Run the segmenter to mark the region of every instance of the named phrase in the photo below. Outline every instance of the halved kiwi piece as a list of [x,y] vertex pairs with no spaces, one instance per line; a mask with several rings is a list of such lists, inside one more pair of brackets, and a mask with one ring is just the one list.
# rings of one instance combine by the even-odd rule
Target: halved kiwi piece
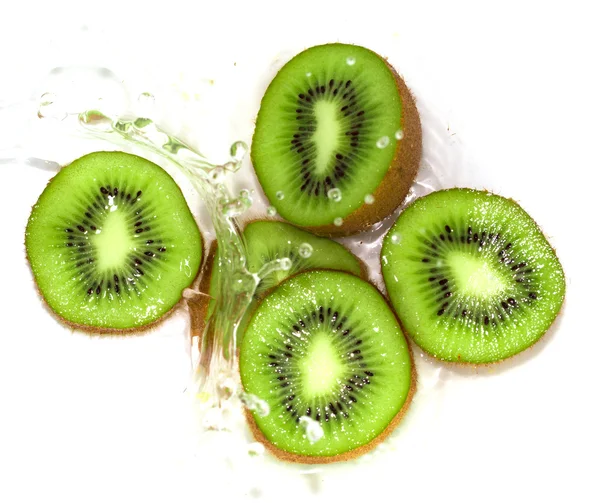
[[418,112],[412,97],[404,82],[392,67],[376,53],[359,46],[335,43],[310,48],[297,55],[280,70],[269,86],[261,102],[252,143],[251,159],[259,181],[269,201],[284,219],[322,235],[346,235],[362,231],[391,213],[404,199],[418,170],[421,154],[421,128]]
[[[263,417],[253,412],[247,412],[251,428],[256,438],[277,456],[285,460],[306,463],[325,463],[350,459],[366,452],[387,436],[398,423],[408,407],[415,388],[415,373],[409,347],[393,312],[375,287],[354,275],[338,271],[317,270],[299,274],[287,280],[266,296],[257,308],[248,326],[240,348],[240,373],[244,391],[265,400],[271,412]],[[322,429],[323,437],[312,436],[303,426],[314,422]]]
[[417,200],[403,211],[384,239],[381,255],[383,277],[392,303],[407,334],[425,351],[442,360],[477,364],[494,362],[508,358],[528,348],[541,338],[555,319],[562,305],[565,293],[564,273],[555,253],[536,223],[516,202],[488,192],[469,189],[451,189],[432,193]]
[[81,157],[62,169],[49,183],[34,206],[28,221],[25,238],[26,251],[36,284],[47,305],[64,321],[73,326],[97,332],[114,332],[138,329],[156,321],[169,312],[180,300],[183,290],[192,283],[197,274],[202,256],[202,238],[197,225],[177,184],[165,170],[146,159],[122,152],[96,152]]
[[[287,278],[300,272],[313,269],[327,269],[347,271],[358,276],[367,277],[366,267],[361,261],[342,245],[327,238],[317,236],[285,222],[266,220],[259,220],[248,223],[244,228],[243,237],[247,253],[247,270],[254,274],[258,274],[264,266],[284,258],[290,259],[292,265],[288,270],[276,269],[264,276],[257,286],[251,303],[238,331],[238,340],[243,336],[244,328],[258,301],[270,290]],[[199,290],[209,294],[210,298],[218,298],[219,255],[215,241],[210,250],[205,264],[210,267],[203,276]],[[192,315],[196,327],[203,327],[205,318],[210,312],[206,298],[200,297],[193,302]],[[199,328],[195,332],[201,332]]]

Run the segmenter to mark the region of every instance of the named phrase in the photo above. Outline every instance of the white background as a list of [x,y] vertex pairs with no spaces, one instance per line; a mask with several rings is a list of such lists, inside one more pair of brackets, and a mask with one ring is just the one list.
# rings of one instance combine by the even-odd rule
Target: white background
[[[48,172],[15,172],[3,164],[0,205],[5,239],[0,247],[3,280],[0,289],[0,501],[170,501],[209,501],[233,494],[257,501],[310,501],[349,497],[357,501],[379,498],[412,501],[600,501],[597,483],[599,442],[598,385],[600,279],[597,254],[600,87],[597,58],[600,39],[594,2],[397,2],[286,2],[204,3],[52,2],[4,6],[0,34],[0,101],[28,98],[40,90],[49,69],[74,64],[104,65],[116,72],[131,88],[171,97],[172,131],[187,137],[213,158],[223,156],[232,140],[250,140],[260,97],[275,70],[299,50],[333,40],[364,45],[389,58],[421,101],[447,122],[447,134],[468,156],[468,169],[455,175],[458,184],[487,188],[520,202],[540,224],[560,257],[567,276],[567,300],[556,326],[540,345],[509,364],[477,372],[435,366],[435,392],[423,395],[386,450],[361,463],[331,467],[310,474],[266,460],[249,472],[186,442],[193,418],[180,399],[189,373],[184,315],[144,337],[106,340],[69,332],[54,323],[37,298],[23,257],[22,236],[29,208],[46,183]],[[9,147],[5,122],[1,124],[0,148]]]

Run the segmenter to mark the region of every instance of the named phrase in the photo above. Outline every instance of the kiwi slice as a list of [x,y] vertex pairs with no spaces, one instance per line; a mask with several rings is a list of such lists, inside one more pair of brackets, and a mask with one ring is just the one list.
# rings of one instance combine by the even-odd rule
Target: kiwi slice
[[510,357],[528,348],[541,338],[555,319],[563,302],[565,291],[564,273],[554,251],[533,219],[514,201],[487,192],[468,189],[452,189],[432,193],[419,199],[403,211],[384,239],[381,256],[383,277],[392,303],[408,335],[425,351],[442,360],[470,363],[491,363]]
[[49,183],[34,206],[27,224],[25,242],[28,259],[39,290],[47,305],[64,321],[77,327],[99,332],[133,330],[155,322],[171,310],[181,298],[183,289],[189,286],[197,275],[202,255],[202,239],[197,225],[177,184],[162,168],[144,158],[120,152],[95,152],[74,161],[59,172]]
[[[268,291],[290,276],[311,269],[329,269],[346,271],[367,278],[367,271],[363,263],[342,245],[327,238],[319,237],[285,222],[266,220],[257,220],[247,224],[243,232],[243,236],[247,252],[247,270],[255,275],[266,265],[278,259],[290,258],[291,266],[288,270],[275,270],[263,277],[257,286],[252,300],[241,323],[238,332],[238,339],[243,336],[244,328],[258,301]],[[214,298],[218,296],[219,255],[215,241],[210,249],[206,262],[208,271],[203,277],[199,287],[201,291],[208,292],[210,297]],[[211,312],[205,297],[200,297],[192,304],[192,314],[193,324],[196,328],[195,333],[201,333],[206,316]]]
[[[255,437],[280,458],[303,463],[323,463],[350,459],[366,452],[387,436],[397,424],[408,407],[414,391],[415,375],[409,347],[393,312],[375,287],[356,276],[344,272],[319,270],[302,273],[287,280],[267,295],[257,308],[248,326],[240,347],[240,373],[244,391],[267,401],[271,412],[265,417],[253,412],[247,413]],[[322,429],[323,436],[315,442],[303,427],[306,422],[316,421]]]
[[416,106],[406,85],[392,67],[376,53],[359,46],[335,43],[313,47],[297,55],[280,70],[269,86],[261,102],[252,143],[251,159],[259,181],[269,201],[286,220],[322,235],[346,235],[361,231],[390,214],[404,199],[415,177],[421,157],[421,128]]

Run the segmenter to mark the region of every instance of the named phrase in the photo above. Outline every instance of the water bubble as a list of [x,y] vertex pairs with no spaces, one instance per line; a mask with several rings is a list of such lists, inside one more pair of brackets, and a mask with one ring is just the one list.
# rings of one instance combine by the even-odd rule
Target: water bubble
[[307,438],[312,445],[319,440],[324,436],[324,430],[317,421],[313,419],[308,416],[301,416],[299,419],[299,423],[305,432]]
[[303,243],[299,245],[298,251],[299,255],[303,258],[308,258],[312,255],[313,251],[313,247],[308,243]]
[[401,236],[397,234],[392,234],[390,238],[392,244],[399,244],[401,240]]
[[142,92],[138,97],[138,101],[139,103],[148,104],[146,103],[154,104],[155,100],[155,99],[154,95],[148,92]]
[[338,202],[342,200],[342,193],[340,189],[338,188],[331,188],[327,193],[327,197],[335,202]]
[[239,162],[243,160],[246,155],[248,151],[248,147],[246,143],[241,141],[237,141],[231,145],[230,154],[233,160]]
[[209,175],[209,179],[213,184],[217,184],[222,183],[225,177],[224,167],[216,166],[218,167],[213,168]]
[[113,122],[111,118],[107,116],[96,110],[92,110],[83,112],[79,116],[79,121],[85,128],[96,130],[94,131],[108,132],[112,131]]
[[67,114],[63,107],[57,102],[57,96],[53,93],[47,92],[40,97],[40,101],[38,109],[38,117],[43,119],[48,118],[57,120],[62,121],[67,117]]
[[395,136],[396,140],[402,140],[404,137],[404,133],[402,129],[400,129],[396,131]]
[[277,214],[277,210],[272,206],[268,206],[266,210],[267,215],[271,217],[275,216]]
[[253,456],[261,456],[265,453],[265,448],[263,444],[259,442],[255,442],[248,444],[247,449],[248,455]]
[[390,140],[388,136],[383,136],[377,140],[376,145],[378,148],[382,149],[388,146],[390,142]]
[[346,60],[347,65],[352,66],[356,63],[356,58],[352,57],[347,57]]
[[290,270],[293,264],[292,263],[291,259],[287,257],[283,257],[285,258],[279,259],[280,270],[286,271]]
[[283,200],[285,196],[284,192],[283,191],[280,191],[276,192],[276,198],[279,200]]
[[245,212],[251,205],[252,201],[249,197],[245,198],[243,197],[230,199],[222,199],[219,203],[220,208],[222,213],[225,217],[233,217],[238,216]]
[[256,412],[258,416],[263,417],[268,416],[270,412],[270,408],[267,402],[261,399],[254,395],[246,393],[243,393],[240,398],[242,402],[248,410]]
[[340,217],[336,217],[333,222],[335,226],[341,226],[343,223],[343,219]]
[[240,163],[238,162],[229,161],[229,162],[224,163],[222,166],[223,169],[230,172],[234,172],[238,171],[240,167]]
[[374,203],[375,201],[375,197],[371,194],[366,194],[364,198],[364,202],[369,205]]
[[306,75],[306,77],[310,78],[312,76],[312,72],[307,72]]

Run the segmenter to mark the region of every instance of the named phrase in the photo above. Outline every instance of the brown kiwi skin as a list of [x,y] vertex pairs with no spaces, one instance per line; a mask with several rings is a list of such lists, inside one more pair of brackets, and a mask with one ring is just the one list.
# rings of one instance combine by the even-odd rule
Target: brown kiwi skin
[[[406,336],[412,342],[425,354],[434,360],[442,363],[449,367],[478,369],[476,368],[492,368],[500,364],[505,363],[521,355],[525,354],[544,340],[563,312],[566,295],[567,283],[565,280],[565,293],[561,307],[556,317],[542,336],[530,346],[519,352],[507,357],[492,362],[478,363],[463,361],[459,354],[457,361],[442,360],[417,344],[403,324],[399,317],[396,315],[401,327],[403,332]],[[392,306],[391,300],[386,288],[385,296],[388,305]],[[503,197],[505,197],[483,188],[482,192]],[[564,269],[557,256],[555,248],[551,247],[555,255],[557,260],[561,265],[564,275]],[[506,198],[513,202],[522,208],[522,205],[517,201],[511,198]],[[539,229],[549,242],[548,238],[538,224]],[[408,204],[407,208],[416,202],[420,197]],[[382,267],[381,256],[379,257],[380,268]],[[466,189],[473,190],[473,188],[461,187]],[[443,189],[438,192],[453,189]],[[392,308],[395,314],[395,309]]]
[[[352,460],[365,454],[374,449],[388,437],[400,423],[410,406],[417,389],[418,377],[411,344],[404,332],[397,316],[387,297],[382,295],[399,324],[402,334],[406,341],[411,363],[411,381],[407,396],[401,408],[379,435],[366,444],[341,454],[330,456],[310,456],[291,453],[277,447],[268,440],[258,426],[251,411],[245,408],[244,412],[248,425],[255,440],[263,444],[265,448],[277,458],[286,462],[308,464],[327,464]],[[265,293],[264,299],[273,290],[297,275],[309,271],[304,271],[291,276]],[[334,271],[330,269],[316,269],[314,270]],[[376,285],[370,284],[381,294]]]
[[422,131],[419,113],[414,98],[403,79],[386,59],[371,51],[385,62],[395,77],[397,87],[402,103],[402,121],[400,127],[404,134],[403,139],[396,142],[396,148],[393,160],[385,176],[373,194],[374,198],[374,204],[364,204],[344,218],[341,226],[337,226],[332,223],[324,226],[298,226],[319,236],[332,237],[343,237],[363,232],[392,213],[405,199],[418,171],[422,154]]

